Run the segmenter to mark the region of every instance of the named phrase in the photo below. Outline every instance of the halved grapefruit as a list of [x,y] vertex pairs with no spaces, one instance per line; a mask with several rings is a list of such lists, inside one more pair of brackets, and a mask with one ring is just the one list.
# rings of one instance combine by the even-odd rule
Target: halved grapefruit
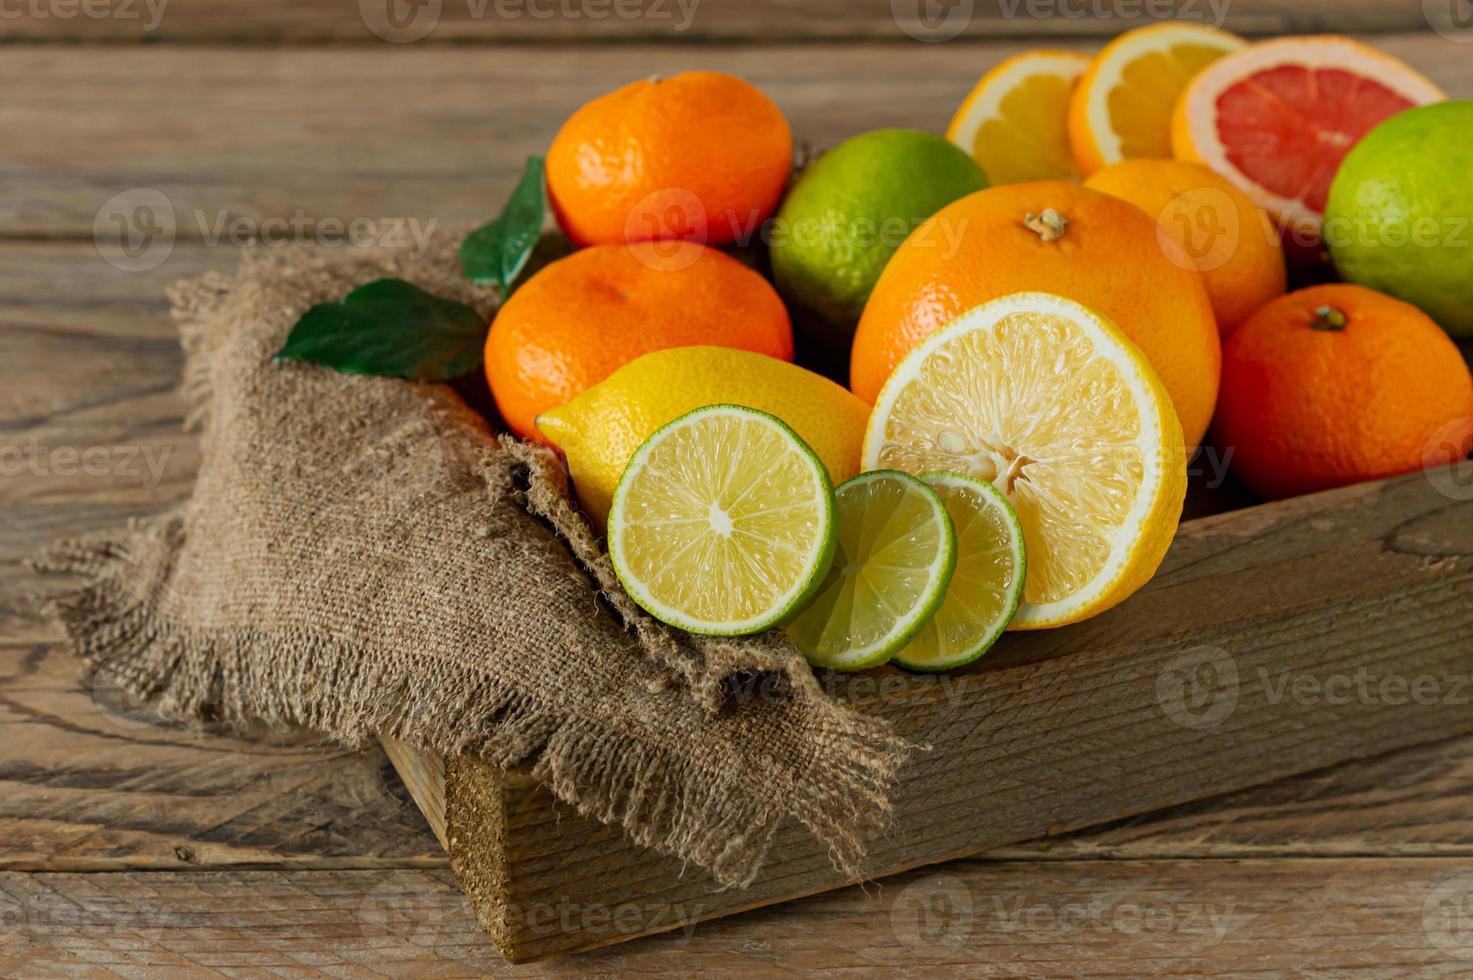
[[1317,232],[1333,178],[1346,154],[1364,135],[1388,117],[1413,106],[1439,101],[1446,97],[1436,85],[1399,60],[1344,36],[1287,37],[1263,42],[1220,58],[1197,75],[1177,103],[1172,122],[1172,147],[1178,158],[1202,162],[1231,180],[1284,227]]

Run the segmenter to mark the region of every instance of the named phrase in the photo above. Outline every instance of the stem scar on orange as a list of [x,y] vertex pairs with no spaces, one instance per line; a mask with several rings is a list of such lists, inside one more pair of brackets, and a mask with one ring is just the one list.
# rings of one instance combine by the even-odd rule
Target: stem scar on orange
[[791,362],[794,344],[787,312],[775,290],[760,275],[722,252],[685,242],[670,261],[662,261],[646,247],[619,245],[592,246],[552,263],[522,284],[507,300],[494,319],[486,341],[484,367],[497,407],[510,429],[520,438],[547,443],[534,426],[537,415],[565,403],[642,354],[668,348],[701,345],[744,349]]
[[895,366],[925,337],[981,303],[1017,292],[1050,292],[1074,300],[1108,317],[1143,351],[1173,400],[1189,447],[1197,446],[1209,423],[1217,395],[1221,349],[1211,305],[1200,275],[1174,242],[1159,235],[1155,220],[1130,202],[1066,182],[1046,181],[995,187],[964,197],[936,213],[905,240],[884,270],[863,313],[852,347],[851,387],[858,396],[872,403]]
[[1225,344],[1222,395],[1213,432],[1234,473],[1255,492],[1269,498],[1282,498],[1451,463],[1466,458],[1473,441],[1473,376],[1454,343],[1429,317],[1411,305],[1357,285],[1335,284],[1301,290],[1271,302],[1242,325]]
[[745,80],[717,71],[692,71],[665,78],[656,76],[626,85],[582,105],[564,124],[553,141],[546,160],[549,198],[557,221],[570,240],[580,245],[677,239],[720,245],[757,235],[760,225],[775,209],[791,171],[793,147],[791,130],[780,109],[764,94]]

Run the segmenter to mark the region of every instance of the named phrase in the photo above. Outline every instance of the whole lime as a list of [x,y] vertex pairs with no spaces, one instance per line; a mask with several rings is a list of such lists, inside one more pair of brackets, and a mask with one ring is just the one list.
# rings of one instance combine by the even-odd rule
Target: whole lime
[[988,186],[986,175],[970,156],[941,136],[914,130],[884,129],[855,136],[822,155],[803,172],[781,206],[770,233],[772,269],[778,289],[790,303],[851,334],[873,286],[893,252],[918,224],[952,201]]
[[1470,135],[1473,131],[1473,101],[1454,101],[1407,110],[1388,119],[1365,136],[1346,157],[1333,182],[1326,211],[1324,238],[1342,278],[1378,290],[1419,306],[1454,336],[1473,336],[1473,180],[1466,169]]

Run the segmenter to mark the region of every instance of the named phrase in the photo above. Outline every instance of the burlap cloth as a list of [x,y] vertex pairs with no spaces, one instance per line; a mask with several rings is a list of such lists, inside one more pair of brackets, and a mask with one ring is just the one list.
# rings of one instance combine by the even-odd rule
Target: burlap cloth
[[109,535],[59,543],[37,565],[81,576],[81,584],[50,604],[86,665],[177,720],[308,726],[347,746],[363,746],[380,732],[439,753],[474,752],[501,766],[528,764],[556,796],[601,821],[620,824],[632,839],[706,869],[725,885],[751,882],[783,821],[800,820],[847,871],[859,870],[866,842],[888,819],[888,791],[908,748],[886,725],[832,701],[782,634],[715,642],[669,631],[643,614],[622,592],[604,553],[570,498],[563,467],[552,453],[496,436],[450,387],[348,375],[313,365],[272,361],[299,314],[374,278],[393,275],[491,314],[496,296],[461,279],[452,240],[443,237],[424,258],[362,253],[315,255],[303,250],[250,253],[235,277],[212,275],[177,286],[172,295],[185,351],[190,424],[202,425],[202,461],[192,499],[173,511]]

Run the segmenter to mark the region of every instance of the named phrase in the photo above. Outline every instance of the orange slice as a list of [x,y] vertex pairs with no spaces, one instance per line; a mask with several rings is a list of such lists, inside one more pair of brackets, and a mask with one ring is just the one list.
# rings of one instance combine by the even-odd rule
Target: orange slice
[[1231,180],[1282,224],[1307,222],[1317,231],[1333,177],[1350,149],[1376,125],[1403,109],[1443,100],[1440,88],[1398,59],[1343,36],[1287,37],[1254,45],[1218,60],[1192,80],[1174,112],[1171,140],[1177,157],[1203,163]]
[[1036,50],[1010,57],[982,76],[959,108],[946,131],[947,138],[973,156],[993,185],[1041,180],[1074,179],[1080,177],[1069,146],[1067,111],[1074,85],[1091,63],[1087,56],[1066,51]]
[[1131,158],[1171,158],[1171,116],[1178,98],[1195,75],[1223,56],[1244,47],[1246,42],[1232,34],[1201,25],[1167,22],[1123,33],[1099,53],[1074,92],[1068,111],[1068,129],[1074,157],[1081,173],[1087,177],[1102,166]]

